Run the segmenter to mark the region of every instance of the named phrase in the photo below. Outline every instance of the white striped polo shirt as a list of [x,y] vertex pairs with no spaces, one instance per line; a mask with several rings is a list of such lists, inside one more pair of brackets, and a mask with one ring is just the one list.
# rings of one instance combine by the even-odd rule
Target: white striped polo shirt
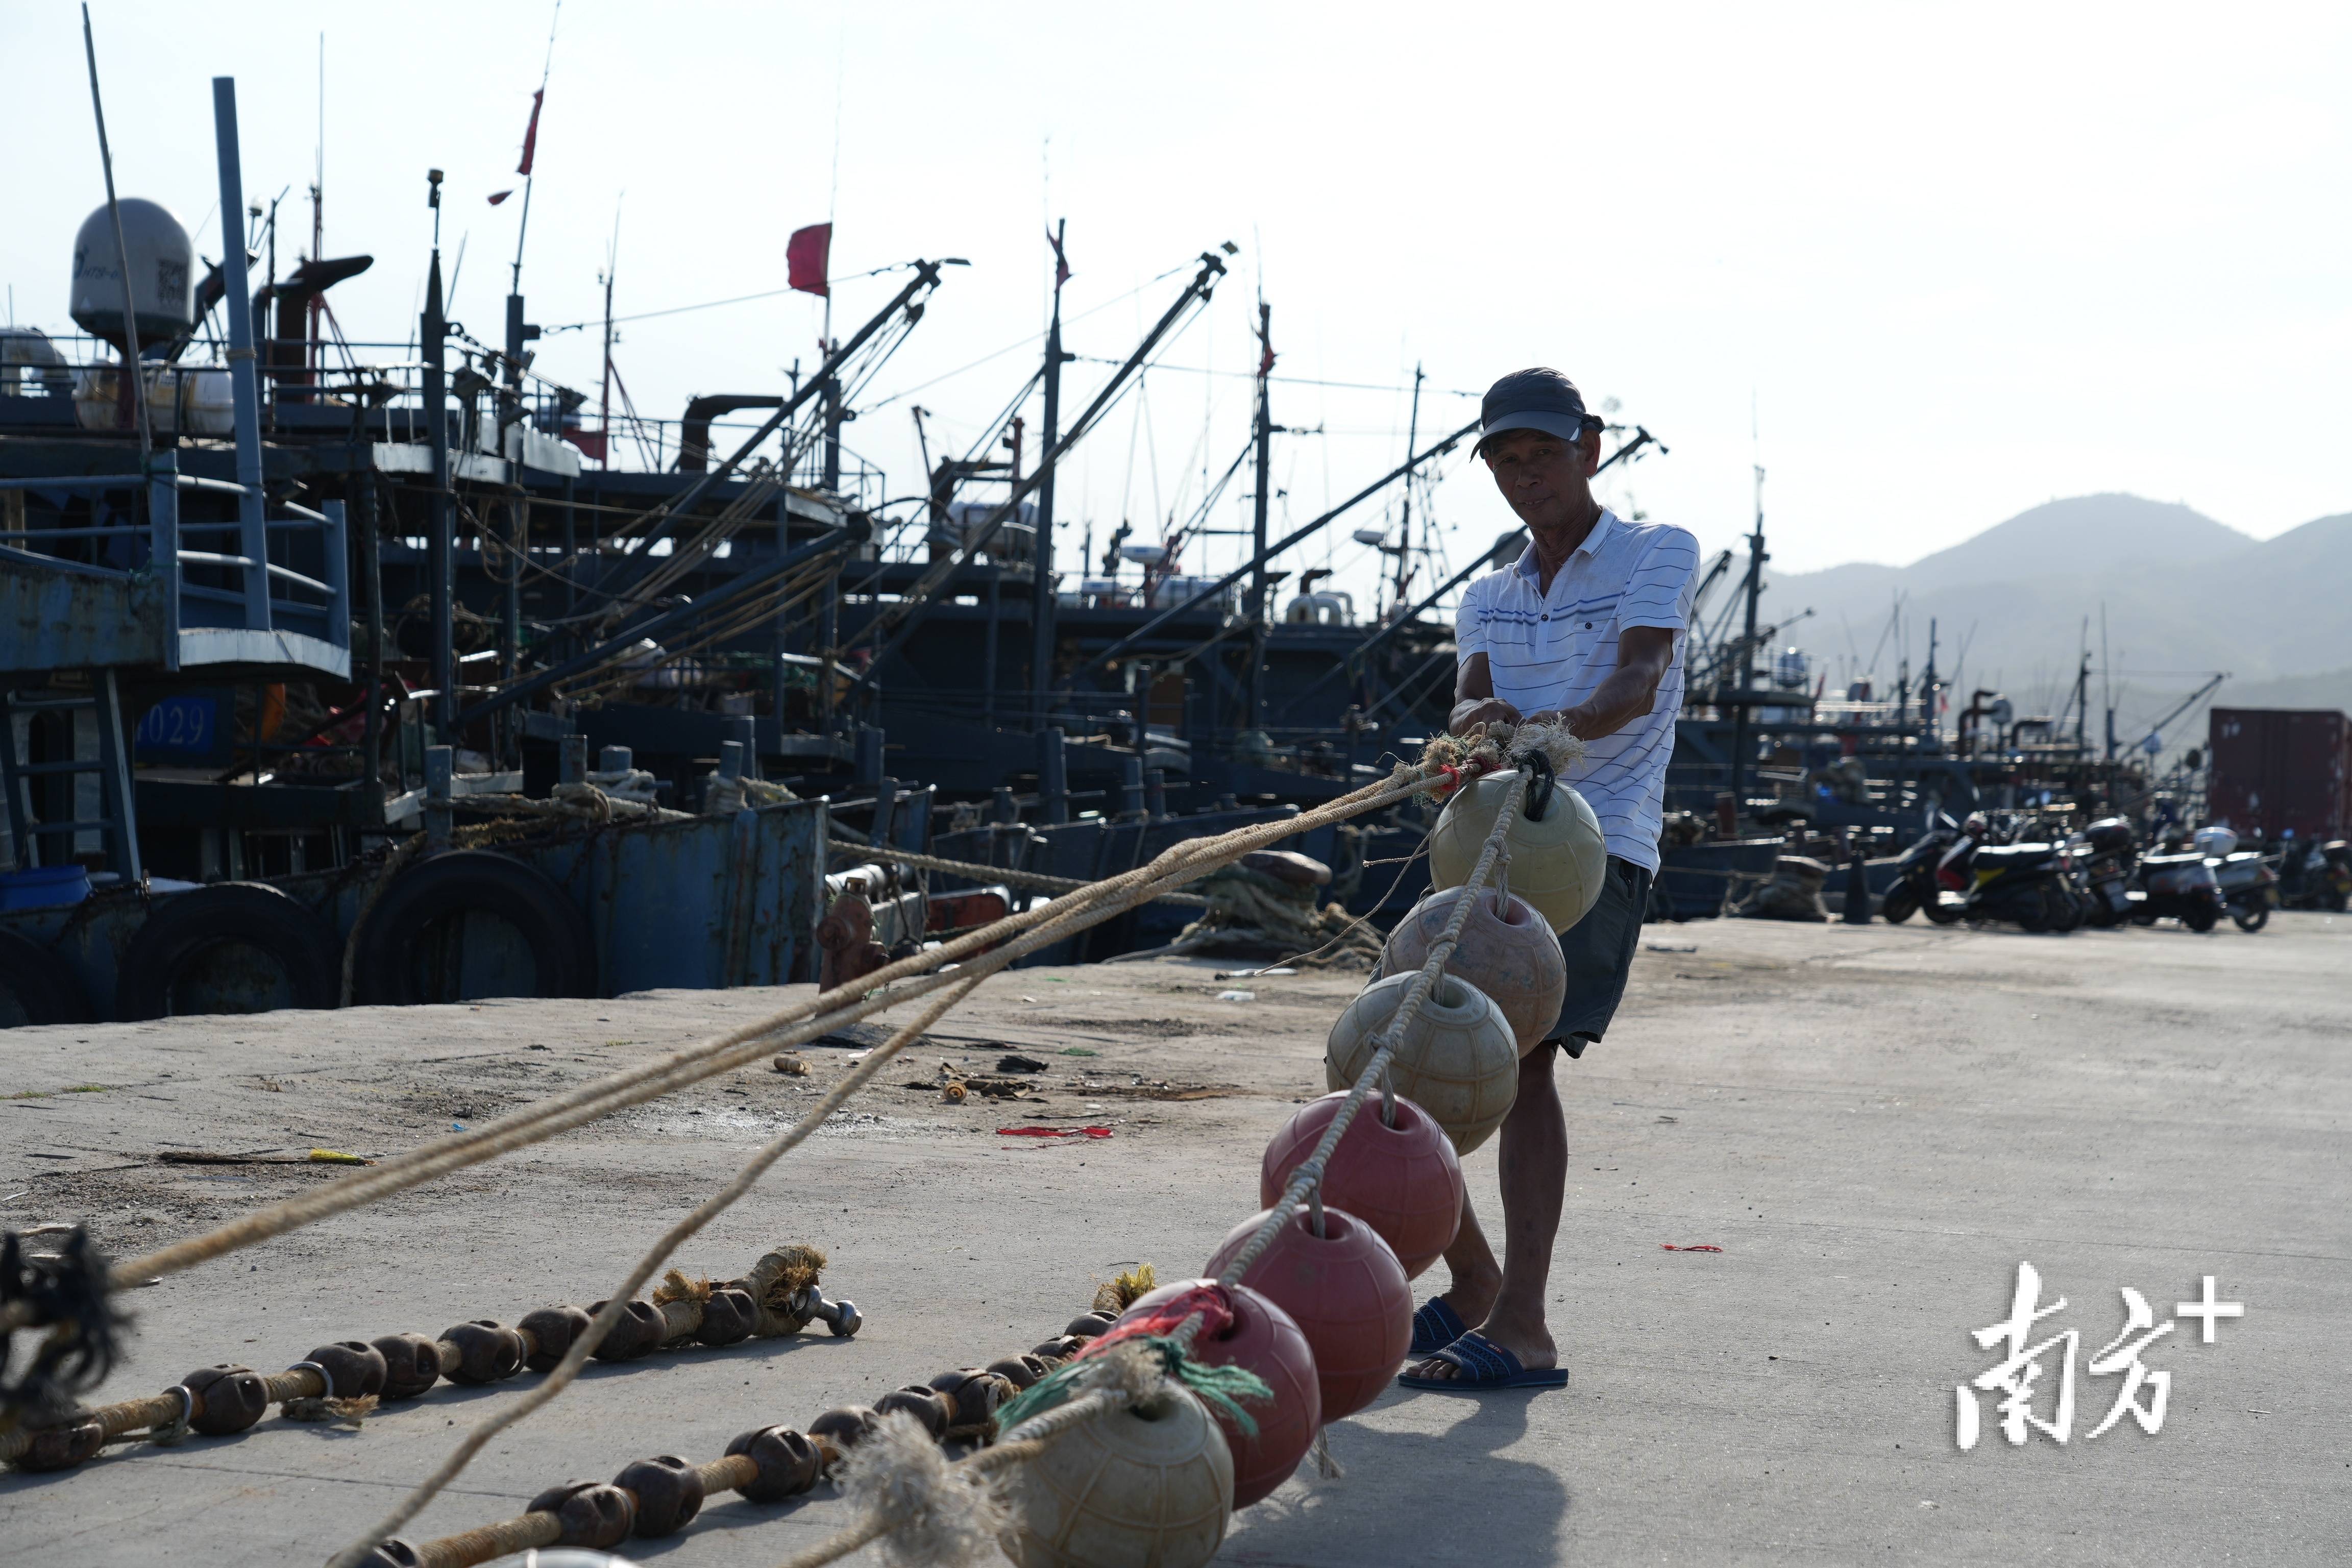
[[[1617,667],[1620,636],[1628,626],[1663,627],[1685,635],[1698,554],[1695,537],[1685,529],[1649,522],[1630,523],[1604,509],[1590,534],[1554,578],[1549,595],[1540,591],[1538,563],[1531,543],[1512,567],[1476,579],[1466,589],[1456,619],[1457,660],[1487,654],[1494,694],[1525,713],[1564,709],[1585,700]],[[1610,854],[1657,871],[1664,787],[1685,687],[1685,635],[1677,635],[1672,665],[1659,686],[1652,711],[1612,734],[1591,742],[1587,756],[1564,777],[1591,805],[1604,831]]]

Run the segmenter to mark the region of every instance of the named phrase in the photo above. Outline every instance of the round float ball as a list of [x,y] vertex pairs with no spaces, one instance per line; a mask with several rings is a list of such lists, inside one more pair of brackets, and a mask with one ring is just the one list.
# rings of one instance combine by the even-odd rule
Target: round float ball
[[1234,1504],[1234,1467],[1225,1439],[1201,1403],[1184,1390],[1172,1388],[1150,1405],[1125,1409],[1072,1426],[1019,1470],[1012,1489],[1013,1525],[1003,1543],[1019,1568],[1110,1568],[1114,1564],[1151,1564],[1158,1568],[1200,1568],[1216,1555]]
[[[1438,1123],[1461,1154],[1475,1150],[1501,1125],[1517,1094],[1519,1056],[1513,1032],[1496,1005],[1467,982],[1443,973],[1429,988],[1413,1022],[1398,1042],[1389,1072],[1398,1094],[1413,1100]],[[1326,1061],[1328,1088],[1350,1089],[1373,1057],[1376,1043],[1419,973],[1391,975],[1366,987],[1340,1016],[1328,1037]]]
[[[1525,801],[1505,842],[1511,857],[1507,874],[1509,889],[1533,905],[1559,933],[1576,924],[1596,902],[1605,884],[1607,843],[1595,814],[1579,793],[1559,783],[1540,821],[1528,817]],[[1507,770],[1481,777],[1453,793],[1431,836],[1429,859],[1432,886],[1442,889],[1464,886],[1481,854],[1517,771]]]
[[[1489,887],[1475,901],[1444,971],[1465,981],[1495,1001],[1512,1030],[1521,1058],[1556,1028],[1565,994],[1566,974],[1559,938],[1543,916],[1521,897]],[[1429,893],[1401,920],[1387,940],[1381,966],[1385,975],[1403,974],[1421,970],[1465,893],[1457,886]]]
[[[1375,1231],[1395,1254],[1409,1280],[1426,1269],[1452,1244],[1459,1224],[1465,1192],[1464,1180],[1454,1148],[1433,1120],[1407,1098],[1396,1100],[1394,1126],[1382,1121],[1383,1101],[1375,1096],[1358,1111],[1328,1162],[1322,1185],[1325,1205],[1338,1206]],[[1295,1169],[1311,1154],[1348,1095],[1339,1090],[1301,1106],[1271,1141],[1261,1162],[1260,1202],[1265,1208],[1276,1204]]]
[[[1256,1289],[1240,1285],[1230,1289],[1234,1321],[1220,1333],[1201,1332],[1192,1342],[1189,1355],[1206,1365],[1238,1365],[1263,1379],[1272,1391],[1272,1402],[1244,1402],[1244,1406],[1258,1428],[1255,1435],[1245,1435],[1223,1414],[1216,1415],[1233,1459],[1233,1507],[1245,1507],[1271,1494],[1293,1473],[1322,1423],[1318,1374],[1308,1342],[1290,1316]],[[1150,1314],[1177,1294],[1216,1282],[1205,1279],[1179,1281],[1144,1295],[1130,1307],[1122,1321]]]
[[[1412,1342],[1413,1303],[1403,1268],[1387,1244],[1368,1225],[1327,1204],[1322,1214],[1323,1235],[1316,1235],[1310,1208],[1302,1204],[1241,1281],[1279,1307],[1297,1322],[1310,1348],[1318,1373],[1321,1419],[1326,1425],[1370,1405],[1402,1366]],[[1266,1210],[1235,1226],[1206,1266],[1207,1272],[1220,1276],[1274,1211]]]

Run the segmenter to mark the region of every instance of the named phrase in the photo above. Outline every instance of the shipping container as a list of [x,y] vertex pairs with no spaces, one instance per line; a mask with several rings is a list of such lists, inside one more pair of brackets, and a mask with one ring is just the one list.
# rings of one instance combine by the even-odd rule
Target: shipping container
[[2352,830],[2352,717],[2335,710],[2216,709],[2210,713],[2209,747],[2211,772],[2208,795],[2209,819],[2227,824],[2243,836],[2274,839],[2290,829],[2301,839],[2340,837]]

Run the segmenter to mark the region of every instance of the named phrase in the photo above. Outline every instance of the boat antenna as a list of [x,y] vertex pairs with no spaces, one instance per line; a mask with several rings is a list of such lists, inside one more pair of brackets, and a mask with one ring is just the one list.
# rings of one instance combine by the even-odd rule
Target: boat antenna
[[117,247],[118,270],[122,290],[123,375],[127,380],[128,396],[134,409],[142,474],[152,460],[152,437],[143,384],[141,380],[137,327],[131,269],[105,125],[90,19],[86,0],[81,8],[89,82],[105,182],[110,217]]

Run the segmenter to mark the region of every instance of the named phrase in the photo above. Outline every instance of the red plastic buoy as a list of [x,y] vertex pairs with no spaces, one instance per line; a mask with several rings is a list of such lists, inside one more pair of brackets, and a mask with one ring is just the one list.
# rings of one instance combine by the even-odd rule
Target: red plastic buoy
[[[1459,1225],[1465,1188],[1458,1158],[1449,1139],[1423,1109],[1399,1096],[1394,1128],[1381,1122],[1380,1100],[1375,1096],[1358,1112],[1330,1158],[1323,1182],[1323,1201],[1362,1221],[1391,1247],[1409,1280],[1426,1269],[1451,1245]],[[1260,1195],[1262,1209],[1274,1206],[1292,1173],[1312,1152],[1347,1095],[1341,1090],[1304,1104],[1270,1142],[1262,1161]]]
[[[1293,1473],[1322,1424],[1318,1375],[1309,1344],[1296,1321],[1263,1294],[1246,1286],[1230,1287],[1234,1322],[1220,1333],[1201,1333],[1191,1345],[1190,1356],[1206,1365],[1237,1365],[1260,1376],[1273,1391],[1273,1402],[1244,1404],[1259,1428],[1254,1436],[1244,1435],[1213,1406],[1233,1457],[1234,1507],[1244,1507],[1271,1494]],[[1212,1278],[1165,1285],[1138,1300],[1120,1321],[1150,1315],[1161,1304],[1182,1292],[1216,1283]]]
[[[1327,1204],[1323,1212],[1324,1236],[1315,1236],[1308,1205],[1297,1205],[1292,1219],[1244,1276],[1242,1281],[1289,1313],[1306,1337],[1318,1370],[1322,1420],[1328,1425],[1370,1405],[1403,1364],[1412,1336],[1412,1297],[1402,1268],[1387,1243],[1365,1223]],[[1220,1275],[1272,1212],[1268,1209],[1235,1226],[1206,1267]]]

